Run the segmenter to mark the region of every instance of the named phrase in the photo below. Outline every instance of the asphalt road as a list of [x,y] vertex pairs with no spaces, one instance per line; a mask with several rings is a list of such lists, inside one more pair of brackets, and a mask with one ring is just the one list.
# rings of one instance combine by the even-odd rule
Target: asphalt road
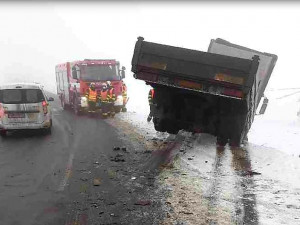
[[[147,124],[144,119],[131,112],[119,114],[114,118],[103,120],[99,118],[86,116],[76,116],[70,111],[65,111],[58,105],[53,102],[53,130],[51,135],[44,135],[37,132],[19,132],[0,139],[0,225],[83,225],[106,224],[252,224],[300,224],[300,192],[298,159],[291,159],[275,150],[249,144],[242,148],[219,148],[215,146],[215,138],[204,134],[194,135],[181,131],[177,136],[157,133],[153,129],[152,124]],[[289,179],[294,186],[288,184]]]
[[[154,184],[155,170],[143,170],[147,162],[145,155],[149,155],[141,150],[140,155],[136,150],[115,128],[105,121],[95,117],[83,116],[77,117],[71,112],[62,110],[62,108],[54,104],[53,109],[53,129],[51,135],[44,135],[37,132],[20,132],[10,134],[0,142],[0,224],[7,225],[61,224],[72,225],[78,224],[82,225],[89,224],[128,224],[155,223],[161,213],[159,207],[161,197],[157,194],[149,200],[149,196],[155,192]],[[140,181],[135,180],[137,176],[142,177]]]

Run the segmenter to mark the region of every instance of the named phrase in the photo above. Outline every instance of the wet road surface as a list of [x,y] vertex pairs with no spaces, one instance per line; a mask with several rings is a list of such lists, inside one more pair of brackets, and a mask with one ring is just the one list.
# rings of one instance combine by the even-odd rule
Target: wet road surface
[[[180,132],[177,136],[157,133],[153,130],[152,124],[142,123],[134,113],[119,114],[113,119],[104,120],[86,116],[75,116],[71,111],[63,111],[59,106],[54,104],[52,135],[43,135],[36,132],[16,133],[1,139],[0,146],[0,224],[11,225],[59,224],[66,225],[109,224],[300,224],[300,165],[296,159],[285,158],[274,150],[250,144],[240,148],[219,148],[215,146],[215,138],[208,135],[196,135]],[[289,174],[289,184],[280,173]],[[277,172],[278,164],[285,166]],[[292,169],[287,165],[293,165]]]

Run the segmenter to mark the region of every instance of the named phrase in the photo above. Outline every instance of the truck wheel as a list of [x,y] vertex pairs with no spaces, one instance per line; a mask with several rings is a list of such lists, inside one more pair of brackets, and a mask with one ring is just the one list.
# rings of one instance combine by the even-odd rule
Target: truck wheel
[[217,145],[220,146],[225,146],[227,144],[228,140],[227,138],[222,137],[218,136],[220,137],[217,137]]
[[115,106],[114,109],[115,113],[120,113],[122,109],[120,106]]
[[157,118],[153,118],[154,127],[156,131],[162,132],[166,132],[166,129],[164,125],[164,120],[162,120]]
[[2,137],[6,137],[7,135],[7,131],[5,130],[1,130],[0,133],[1,138]]
[[65,103],[63,99],[61,99],[61,105],[64,110],[67,110],[67,105]]
[[75,99],[73,105],[73,107],[75,115],[79,115],[77,116],[81,115],[81,111],[79,109],[78,105],[78,101],[76,97],[73,99]]
[[176,126],[176,125],[175,121],[169,120],[167,121],[165,121],[166,129],[169,134],[176,134],[174,135],[178,134],[179,130]]
[[229,145],[232,147],[240,147],[241,141],[242,143],[242,139],[239,135],[239,137],[234,137],[229,140]]

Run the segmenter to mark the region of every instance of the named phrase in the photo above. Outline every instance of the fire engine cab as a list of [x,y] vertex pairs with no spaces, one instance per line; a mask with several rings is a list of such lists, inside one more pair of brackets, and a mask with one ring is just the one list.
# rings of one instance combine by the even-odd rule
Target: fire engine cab
[[114,88],[116,99],[114,104],[116,112],[126,111],[127,95],[127,88],[123,80],[125,77],[125,67],[120,68],[120,63],[113,59],[86,59],[82,61],[67,62],[55,66],[55,70],[56,76],[57,90],[63,109],[72,108],[76,114],[87,110],[88,106],[87,100],[85,96],[91,82],[96,83],[96,90],[100,92],[103,83],[109,81]]

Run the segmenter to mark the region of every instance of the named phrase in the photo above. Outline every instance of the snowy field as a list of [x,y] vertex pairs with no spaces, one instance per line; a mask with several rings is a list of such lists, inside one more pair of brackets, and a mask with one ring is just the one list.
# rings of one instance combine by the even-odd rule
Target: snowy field
[[291,95],[296,90],[290,90],[288,91],[272,91],[266,92],[266,95],[269,99],[269,104],[266,111],[264,115],[260,115],[256,117],[253,124],[249,134],[249,142],[255,144],[273,148],[284,152],[288,154],[296,156],[300,156],[300,117],[296,115],[300,108],[300,93]]

